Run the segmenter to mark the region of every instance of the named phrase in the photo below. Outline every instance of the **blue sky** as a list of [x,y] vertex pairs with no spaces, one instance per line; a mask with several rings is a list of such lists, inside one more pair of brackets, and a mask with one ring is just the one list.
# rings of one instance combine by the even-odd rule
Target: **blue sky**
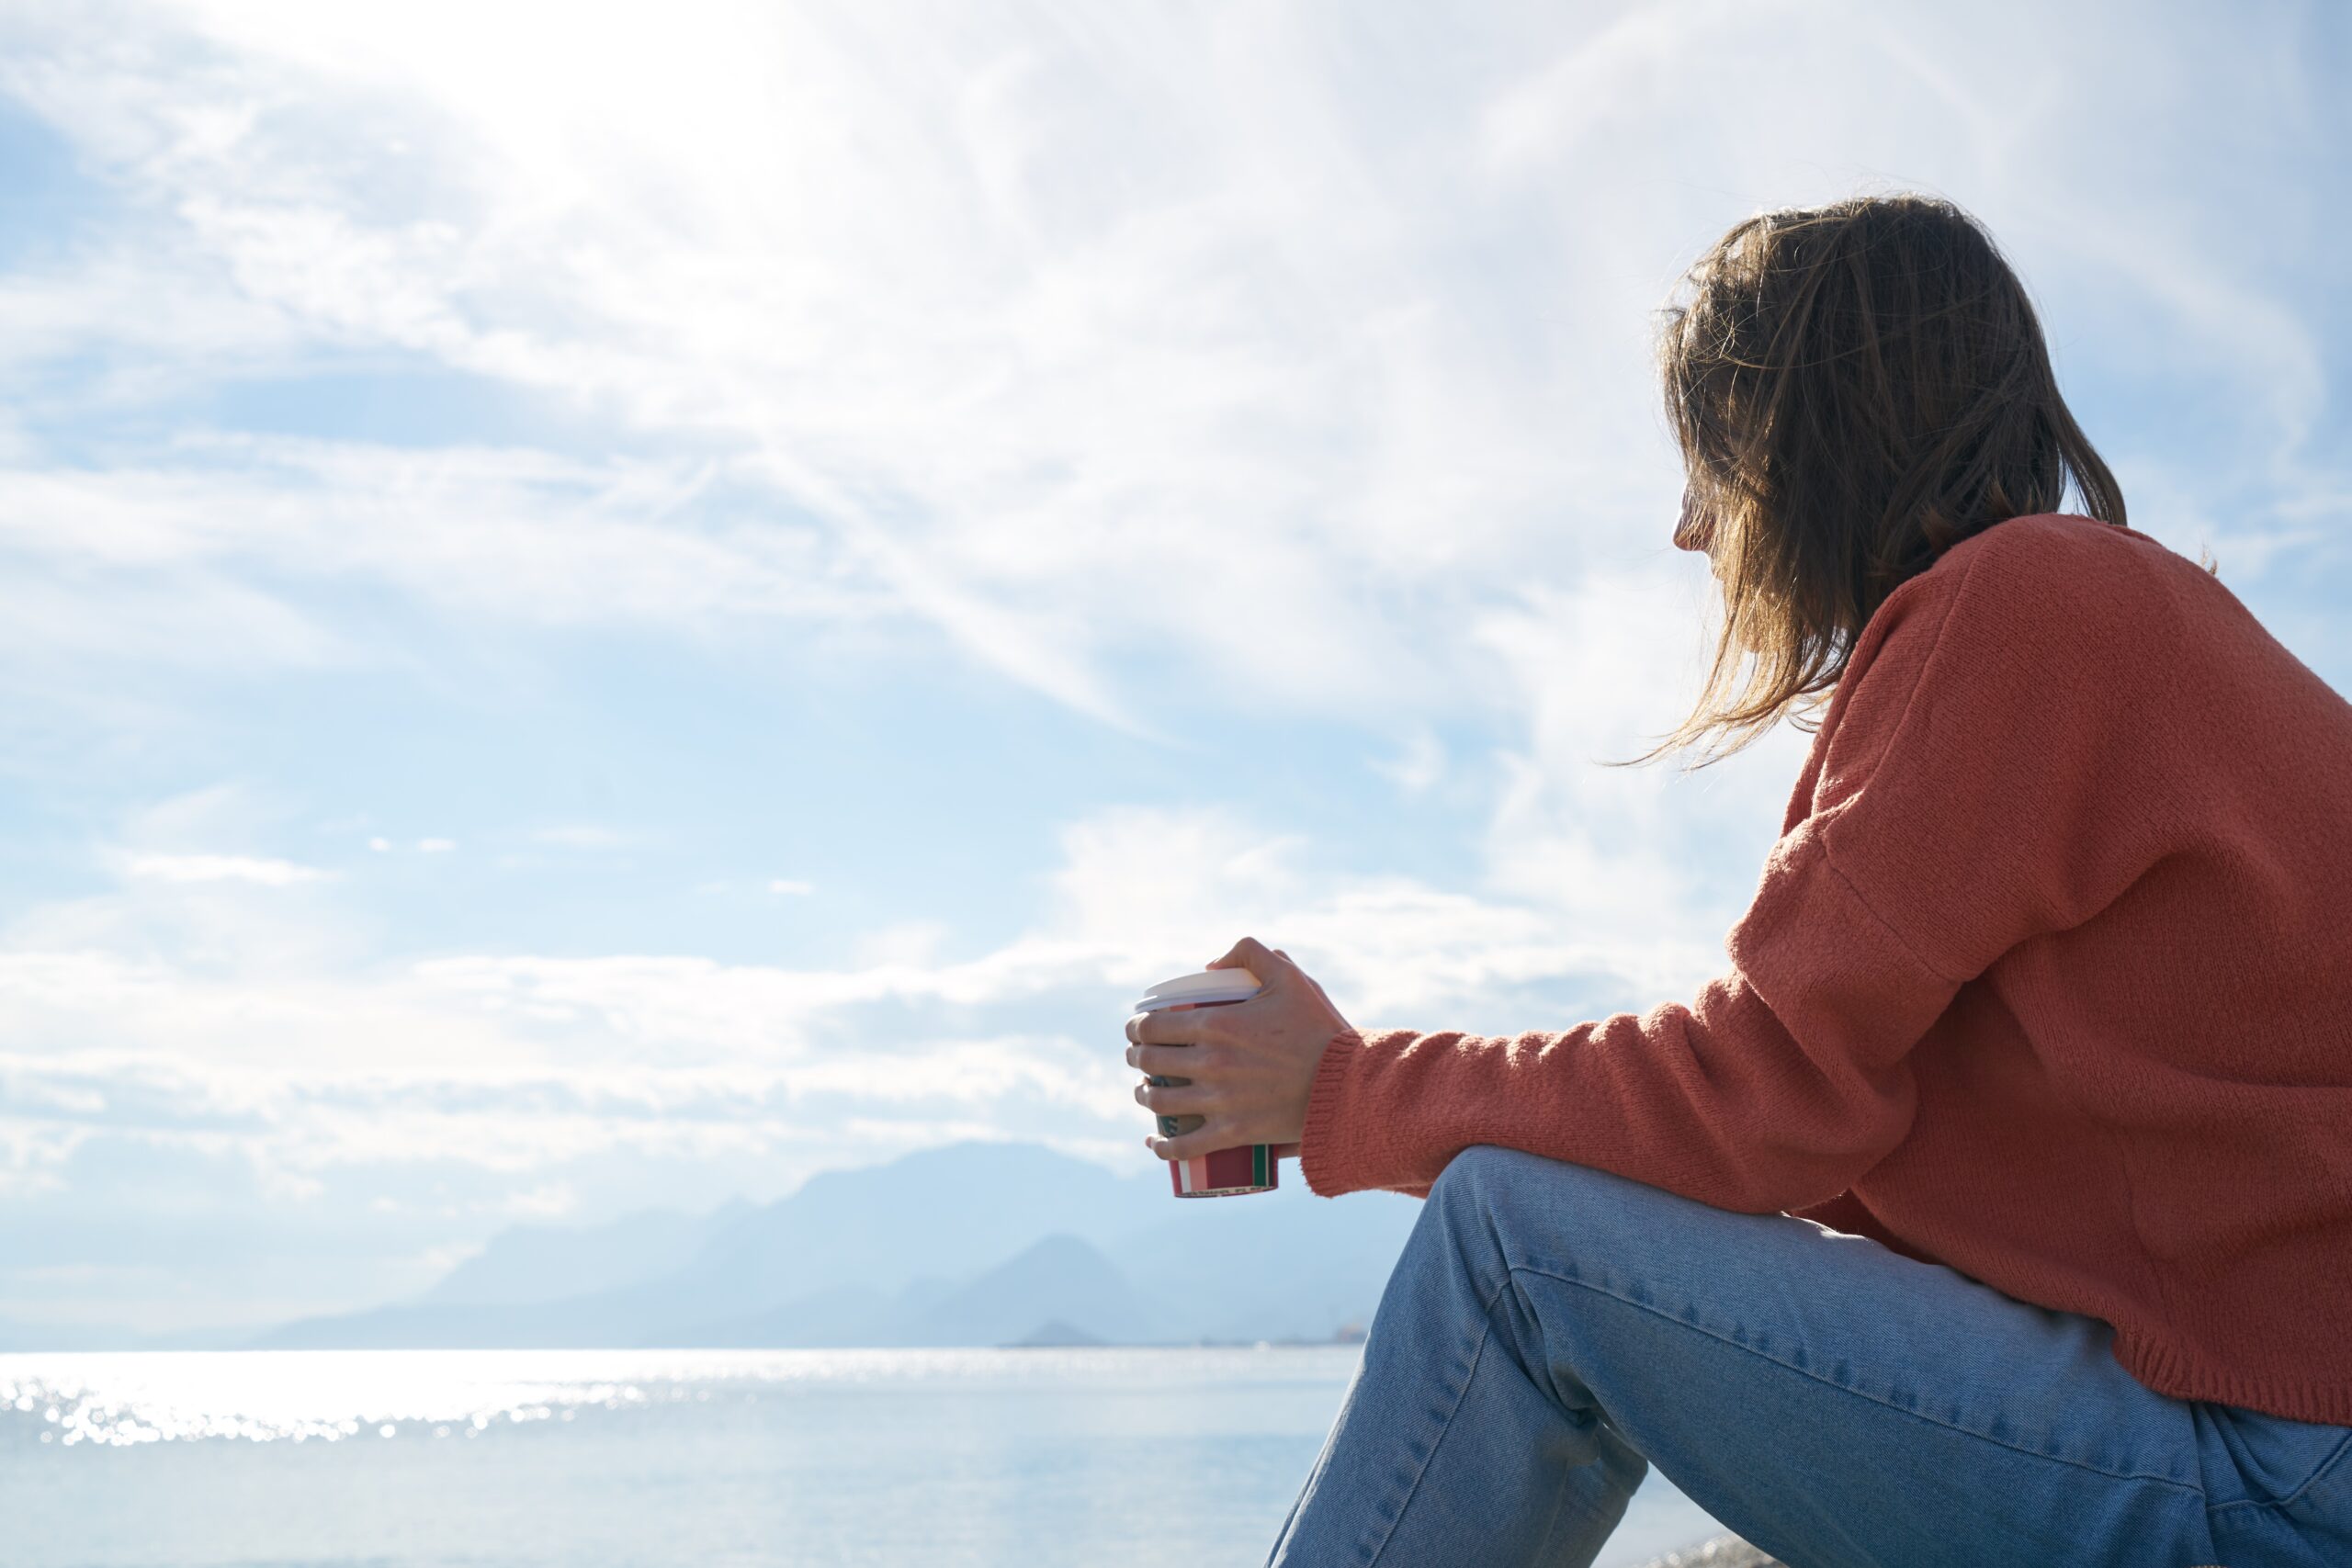
[[1684,265],[1741,215],[1865,190],[1930,189],[1981,215],[2035,290],[2074,408],[2122,479],[2135,526],[2196,556],[2338,690],[2352,689],[2345,272],[2347,25],[2334,6],[1249,6],[244,4],[8,6],[0,32],[0,1318],[205,1329],[370,1303],[416,1290],[503,1224],[782,1195],[810,1173],[967,1135],[1034,1137],[1119,1166],[1148,1160],[1119,1025],[1134,994],[1253,933],[1291,950],[1355,1023],[1511,1032],[1684,999],[1721,966],[1804,750],[1792,729],[1702,773],[1602,769],[1680,717],[1697,687],[1712,581],[1668,542],[1680,483],[1649,368],[1655,314]]

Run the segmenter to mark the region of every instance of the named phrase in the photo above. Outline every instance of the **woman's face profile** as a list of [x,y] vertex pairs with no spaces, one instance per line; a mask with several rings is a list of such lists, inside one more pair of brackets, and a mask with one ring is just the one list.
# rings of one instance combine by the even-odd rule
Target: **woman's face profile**
[[1686,484],[1682,498],[1680,515],[1674,535],[1674,543],[1679,548],[1695,551],[1705,550],[1711,543],[1712,528],[1705,525],[1699,516],[1692,490]]

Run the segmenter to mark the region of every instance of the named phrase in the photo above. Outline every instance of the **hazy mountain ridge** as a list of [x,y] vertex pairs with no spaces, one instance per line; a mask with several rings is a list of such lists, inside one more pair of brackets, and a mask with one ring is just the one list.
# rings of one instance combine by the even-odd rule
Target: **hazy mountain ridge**
[[1177,1201],[1157,1160],[1126,1177],[1034,1144],[967,1142],[917,1152],[880,1166],[822,1173],[775,1204],[731,1204],[706,1217],[649,1212],[583,1230],[515,1226],[413,1302],[287,1324],[254,1341],[264,1348],[837,1347],[1329,1338],[1344,1325],[1367,1323],[1420,1203],[1395,1194],[1361,1195],[1340,1204],[1314,1197],[1295,1175],[1277,1192],[1228,1200]]
[[583,1228],[537,1224],[514,1226],[494,1235],[481,1252],[460,1263],[420,1299],[430,1303],[461,1305],[519,1304],[559,1300],[619,1288],[684,1266],[716,1231],[733,1222],[752,1206],[736,1200],[704,1216],[670,1210],[641,1211],[602,1225]]

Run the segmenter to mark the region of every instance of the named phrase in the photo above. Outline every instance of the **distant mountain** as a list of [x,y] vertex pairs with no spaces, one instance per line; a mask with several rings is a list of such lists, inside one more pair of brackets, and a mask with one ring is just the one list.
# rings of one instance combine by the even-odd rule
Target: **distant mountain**
[[[1126,1178],[1035,1144],[970,1141],[917,1152],[880,1166],[820,1173],[786,1198],[767,1205],[737,1204],[706,1220],[647,1213],[588,1231],[522,1226],[501,1234],[481,1256],[481,1273],[461,1283],[456,1275],[412,1303],[286,1325],[258,1341],[265,1348],[597,1347],[707,1342],[712,1325],[747,1320],[813,1298],[807,1343],[873,1343],[834,1337],[832,1302],[863,1288],[890,1306],[899,1292],[923,1281],[935,1295],[1055,1230],[1104,1241],[1150,1218],[1153,1169]],[[664,1251],[663,1226],[684,1261],[615,1279],[622,1258],[654,1260]],[[606,1272],[610,1283],[570,1294],[532,1283],[534,1269],[551,1281]]]
[[1367,1322],[1420,1203],[1396,1194],[1367,1194],[1335,1203],[1312,1196],[1297,1179],[1273,1193],[1230,1200],[1175,1201],[1157,1160],[1125,1177],[1035,1145],[972,1141],[915,1153],[881,1166],[822,1174],[773,1205],[740,1204],[702,1219],[657,1212],[581,1231],[538,1226],[511,1229],[415,1302],[287,1325],[259,1342],[274,1348],[967,1345],[1014,1344],[1048,1331],[1123,1343],[1328,1337],[1343,1324]]
[[1049,1321],[1019,1340],[1006,1342],[1008,1348],[1052,1348],[1101,1346],[1107,1342],[1057,1319]]
[[690,1348],[837,1348],[887,1346],[904,1343],[897,1329],[911,1314],[907,1303],[868,1285],[852,1284],[822,1289],[763,1312],[702,1325],[662,1336],[664,1346]]
[[612,1312],[604,1297],[584,1297],[558,1302],[485,1304],[409,1303],[350,1314],[301,1319],[277,1327],[256,1338],[250,1348],[274,1349],[383,1348],[599,1348],[639,1345],[627,1315]]
[[226,1328],[190,1329],[163,1334],[147,1334],[116,1324],[26,1322],[0,1318],[0,1353],[105,1352],[229,1349],[243,1348],[252,1339],[253,1330]]
[[882,1166],[821,1173],[784,1201],[751,1211],[719,1232],[684,1269],[660,1282],[662,1291],[683,1292],[699,1310],[698,1322],[780,1303],[802,1292],[854,1281],[894,1292],[925,1274],[958,1279],[990,1266],[1047,1234],[1063,1232],[1101,1245],[1151,1221],[1154,1202],[1170,1201],[1148,1168],[1123,1178],[1097,1164],[1028,1143],[967,1141],[913,1153]]
[[1095,1247],[1077,1236],[1056,1233],[944,1294],[916,1285],[888,1300],[867,1286],[841,1287],[806,1296],[766,1313],[702,1326],[678,1337],[688,1345],[741,1347],[892,1346],[998,1346],[1030,1340],[1049,1327],[1064,1337],[1054,1342],[1132,1343],[1163,1338],[1168,1322]]
[[481,1254],[466,1260],[424,1294],[421,1302],[436,1305],[472,1306],[543,1303],[610,1291],[676,1270],[688,1263],[716,1231],[740,1221],[753,1206],[737,1200],[708,1215],[692,1216],[667,1210],[647,1211],[588,1229],[540,1225],[514,1226],[494,1235]]
[[1162,1200],[1159,1217],[1104,1248],[1108,1260],[1167,1314],[1171,1337],[1182,1340],[1322,1339],[1350,1323],[1368,1323],[1423,1205],[1419,1200],[1386,1191],[1351,1194],[1338,1201],[1315,1196],[1300,1180],[1269,1194],[1191,1201]]
[[144,1348],[143,1337],[128,1328],[113,1325],[52,1325],[0,1319],[0,1353],[107,1350]]
[[1041,1239],[912,1318],[904,1327],[904,1344],[1001,1346],[1035,1334],[1042,1325],[1057,1321],[1106,1342],[1148,1342],[1165,1337],[1169,1325],[1159,1307],[1142,1298],[1125,1276],[1091,1246],[1075,1236],[1058,1234]]

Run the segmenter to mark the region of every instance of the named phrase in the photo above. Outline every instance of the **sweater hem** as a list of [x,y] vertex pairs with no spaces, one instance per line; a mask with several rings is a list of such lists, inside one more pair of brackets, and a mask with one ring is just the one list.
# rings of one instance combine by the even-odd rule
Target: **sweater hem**
[[2299,1421],[2331,1427],[2352,1426],[2352,1384],[2306,1382],[2289,1383],[2220,1370],[2123,1330],[2118,1330],[2111,1348],[2115,1359],[2138,1381],[2154,1392],[2179,1400],[2226,1404]]

